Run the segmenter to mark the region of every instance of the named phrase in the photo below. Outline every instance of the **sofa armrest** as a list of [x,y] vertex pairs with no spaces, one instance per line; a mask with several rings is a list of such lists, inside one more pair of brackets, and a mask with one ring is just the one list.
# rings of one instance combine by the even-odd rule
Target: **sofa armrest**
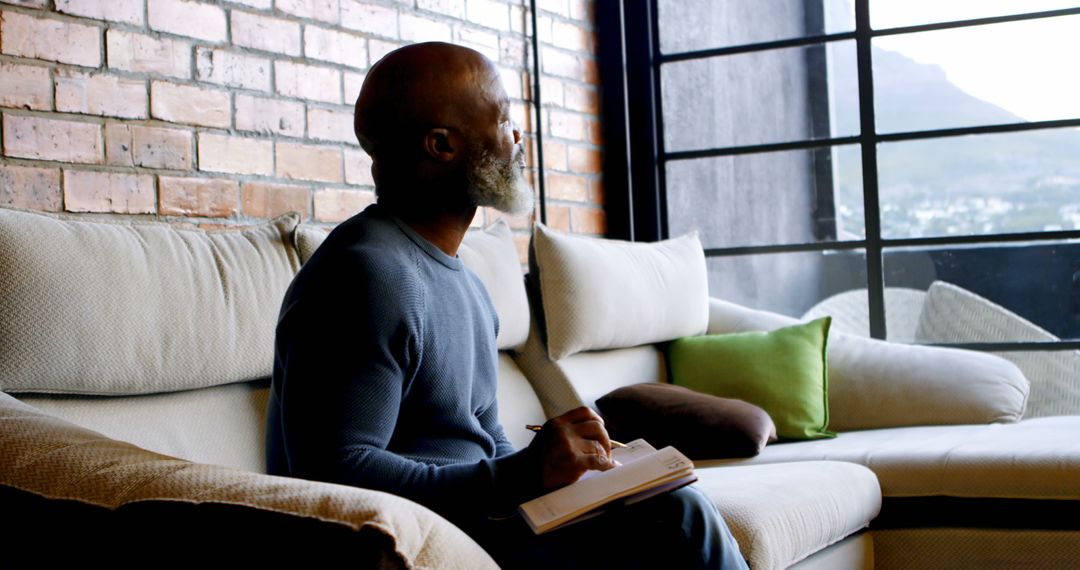
[[[1021,419],[1029,392],[1029,383],[1018,368],[1009,361],[990,354],[967,350],[893,343],[841,333],[831,333],[828,346],[829,428],[837,431],[920,425],[971,424],[1017,421]],[[714,298],[710,299],[709,334],[723,334],[750,331],[766,331],[798,323],[797,319],[765,311],[751,309]]]
[[[235,532],[234,542],[253,531],[261,537],[257,550],[271,552],[279,548],[275,538],[306,549],[308,545],[295,541],[306,536],[317,545],[347,545],[351,560],[356,553],[379,567],[497,568],[493,560],[460,529],[421,505],[387,493],[327,483],[267,475],[190,462],[154,453],[76,426],[0,393],[0,447],[4,456],[0,468],[0,500],[4,505],[6,522],[21,520],[8,507],[19,507],[24,534],[32,535],[36,518],[50,531],[50,540],[66,528],[82,538],[119,531],[126,541],[132,532],[136,537],[178,541],[186,547],[199,547],[204,539],[213,539],[212,531]],[[171,535],[183,529],[188,531],[186,536]]]

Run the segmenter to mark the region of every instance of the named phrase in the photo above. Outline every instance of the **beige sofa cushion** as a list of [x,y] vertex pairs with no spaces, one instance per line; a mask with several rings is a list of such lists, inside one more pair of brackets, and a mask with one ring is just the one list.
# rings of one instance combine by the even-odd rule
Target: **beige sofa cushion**
[[745,460],[723,460],[704,462],[705,465],[739,465],[824,460],[853,462],[865,465],[877,474],[884,496],[909,497],[942,496],[980,498],[1080,500],[1080,416],[1058,416],[1033,419],[1011,424],[999,424],[911,427],[845,432],[834,439],[768,445],[757,457]]
[[[1016,422],[1022,416],[1029,389],[1028,381],[1014,364],[994,355],[966,350],[899,344],[839,333],[830,335],[828,352],[830,429],[837,431],[903,426],[946,424],[976,424],[992,422]],[[765,311],[754,310],[716,299],[710,299],[709,333],[714,334],[775,329],[797,323],[796,319]]]
[[785,568],[865,528],[881,509],[881,496],[877,481],[871,471],[859,465],[831,461],[821,462],[814,461],[802,463],[711,468],[697,468],[698,488],[709,496],[722,514],[750,567],[756,570]]
[[144,502],[155,502],[157,514],[167,511],[169,502],[181,504],[222,504],[275,513],[315,519],[355,529],[374,529],[391,539],[393,550],[385,555],[400,559],[405,567],[480,569],[497,567],[487,554],[460,530],[427,508],[390,494],[346,486],[269,476],[184,461],[144,450],[79,427],[39,411],[0,392],[0,449],[4,449],[4,461],[0,463],[0,485],[52,499],[68,499],[112,509]]
[[[1012,342],[1019,341],[1054,342],[1062,339],[1017,314],[970,291],[944,281],[935,281],[929,288],[915,334],[915,341],[930,343],[986,342]],[[1063,351],[1009,352],[996,353],[1001,357],[1017,365],[1031,383],[1031,390],[1024,417],[1080,414],[1080,350]]]
[[[464,264],[478,276],[484,284],[495,307],[500,323],[497,344],[499,350],[516,350],[523,345],[528,335],[530,324],[530,314],[523,276],[517,252],[509,226],[502,219],[485,229],[473,229],[466,234],[458,253]],[[302,262],[306,262],[328,235],[319,227],[302,224],[297,229],[294,240]]]
[[530,270],[539,288],[547,350],[551,359],[556,361],[581,351],[630,347],[704,333],[707,325],[708,289],[704,252],[696,233],[655,243],[637,243],[580,236],[562,235],[539,223],[534,226],[532,246],[530,252]]
[[274,328],[281,300],[300,263],[288,240],[299,219],[294,214],[242,231],[205,231],[177,229],[162,223],[97,222],[0,208],[0,327],[0,389],[11,392],[102,394],[152,393],[204,387],[268,376],[272,369]]

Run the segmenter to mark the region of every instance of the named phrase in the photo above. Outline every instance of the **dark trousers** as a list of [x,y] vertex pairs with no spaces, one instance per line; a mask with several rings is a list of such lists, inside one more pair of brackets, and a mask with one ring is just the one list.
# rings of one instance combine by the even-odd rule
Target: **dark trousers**
[[746,564],[735,541],[717,509],[705,495],[690,486],[625,507],[616,507],[597,517],[539,535],[534,534],[520,516],[500,521],[459,521],[460,525],[506,570],[550,568],[566,569],[581,568],[595,569],[612,568],[747,569]]

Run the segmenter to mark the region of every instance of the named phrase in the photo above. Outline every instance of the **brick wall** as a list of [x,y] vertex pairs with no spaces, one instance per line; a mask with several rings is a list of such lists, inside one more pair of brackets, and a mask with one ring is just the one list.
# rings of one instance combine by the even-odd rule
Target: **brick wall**
[[[0,108],[3,155],[0,159],[0,204],[19,208],[160,219],[183,226],[215,228],[247,225],[294,209],[308,220],[331,227],[374,201],[369,160],[352,135],[352,107],[368,66],[399,45],[426,40],[452,41],[479,50],[499,64],[517,123],[526,131],[531,155],[535,121],[531,111],[531,17],[523,0],[243,0],[0,0]],[[548,223],[559,230],[596,234],[604,233],[596,63],[590,0],[538,0]],[[531,216],[511,219],[523,255]],[[476,225],[490,223],[503,214],[486,210],[477,216]]]

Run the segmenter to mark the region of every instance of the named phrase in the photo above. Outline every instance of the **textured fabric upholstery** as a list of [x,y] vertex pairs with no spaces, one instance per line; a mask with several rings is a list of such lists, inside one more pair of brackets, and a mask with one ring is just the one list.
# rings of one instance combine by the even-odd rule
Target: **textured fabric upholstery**
[[714,501],[739,544],[743,555],[755,570],[785,568],[867,526],[881,508],[880,490],[874,474],[862,466],[841,462],[806,462],[793,464],[697,469],[698,487]]
[[268,380],[259,380],[178,392],[127,396],[99,396],[15,394],[18,399],[45,412],[118,440],[130,443],[151,451],[199,463],[218,465],[260,473],[265,472],[265,421],[268,392]]
[[[1032,341],[1047,342],[1060,341],[1058,337],[1009,310],[963,288],[941,281],[937,281],[930,285],[915,335],[915,341],[929,343]],[[1004,352],[999,355],[1017,365],[1031,383],[1031,390],[1024,417],[1037,417],[1080,414],[1080,350],[1037,352]]]
[[1020,568],[1043,569],[1075,569],[1080,556],[1080,531],[1057,531],[1009,529],[934,528],[930,529],[906,529],[874,531],[875,557],[878,568],[889,570],[924,570],[930,568],[946,568],[950,570],[1014,570]]
[[498,369],[498,384],[496,392],[500,422],[509,441],[518,449],[527,447],[535,434],[524,427],[530,424],[542,424],[547,420],[540,402],[528,380],[508,353],[504,352],[499,354]]
[[704,253],[696,233],[655,243],[638,243],[560,234],[536,223],[530,253],[530,271],[540,291],[547,351],[554,362],[582,351],[629,347],[704,333],[707,322],[707,279]]
[[471,539],[440,516],[412,502],[383,493],[337,485],[270,476],[193,463],[146,451],[127,443],[117,441],[43,413],[0,392],[0,449],[4,449],[4,461],[0,463],[0,485],[53,499],[68,499],[112,509],[141,502],[159,502],[158,510],[167,509],[167,502],[194,504],[224,504],[281,514],[313,518],[361,529],[375,529],[392,539],[394,557],[400,557],[406,566],[422,568],[495,568],[494,562]]
[[[1015,365],[994,355],[965,350],[898,344],[843,334],[830,334],[828,351],[829,429],[836,431],[902,426],[1015,422],[1022,417],[1030,385]],[[755,330],[772,330],[800,322],[795,319],[769,312],[750,309],[716,299],[710,299],[709,333],[728,333]]]
[[299,219],[294,213],[243,231],[204,231],[176,229],[161,223],[98,222],[0,208],[0,334],[0,389],[9,392],[96,394],[140,394],[199,388],[269,376],[272,365],[274,325],[281,299],[299,264],[298,257],[288,240]]
[[1012,424],[1000,424],[911,427],[845,432],[834,439],[768,445],[760,455],[750,459],[709,461],[702,465],[739,465],[823,460],[844,461],[863,464],[875,472],[885,496],[950,496],[954,497],[1080,500],[1080,415],[1031,419]]

